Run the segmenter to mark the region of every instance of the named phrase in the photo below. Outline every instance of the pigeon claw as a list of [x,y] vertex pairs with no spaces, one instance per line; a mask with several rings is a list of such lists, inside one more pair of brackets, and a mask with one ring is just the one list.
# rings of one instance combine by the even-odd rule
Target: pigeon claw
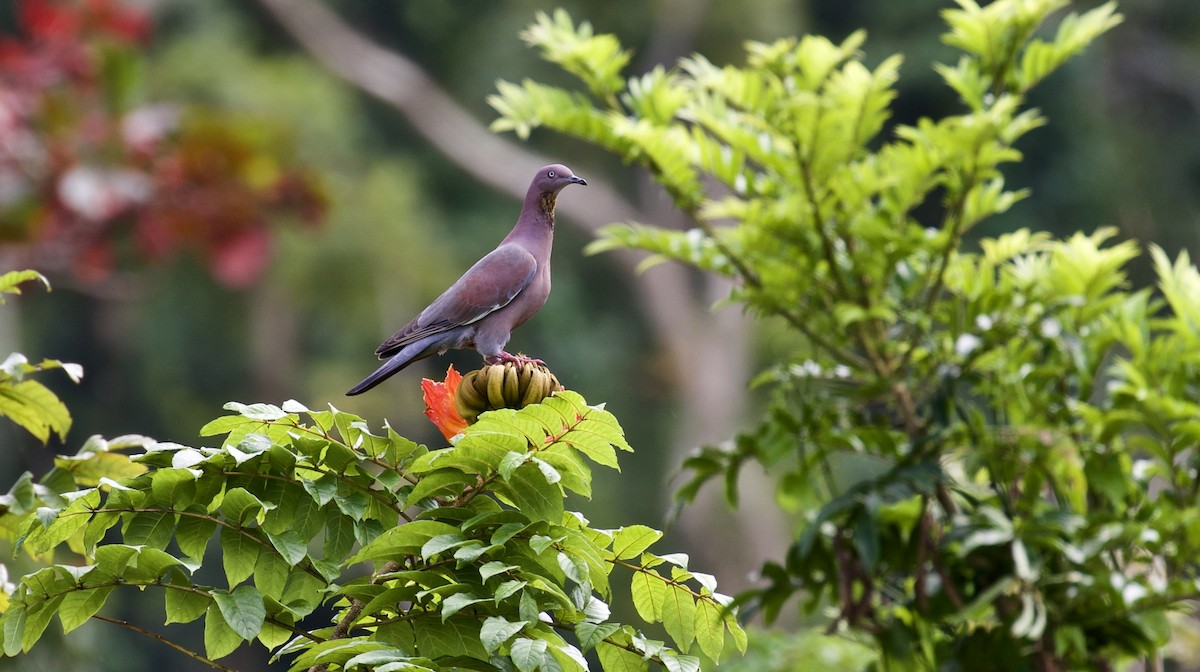
[[485,361],[490,364],[505,363],[514,363],[519,367],[523,367],[527,365],[541,366],[545,366],[545,362],[540,359],[527,357],[522,354],[514,355],[502,350],[497,357],[486,357]]

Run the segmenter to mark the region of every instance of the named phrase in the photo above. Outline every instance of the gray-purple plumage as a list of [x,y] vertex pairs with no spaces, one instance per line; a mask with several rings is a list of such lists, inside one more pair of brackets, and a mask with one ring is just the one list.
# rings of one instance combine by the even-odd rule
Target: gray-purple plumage
[[504,350],[512,331],[533,316],[544,304],[551,289],[550,267],[556,198],[562,188],[571,184],[587,184],[560,163],[540,168],[528,190],[521,213],[513,229],[497,248],[480,260],[416,317],[378,347],[375,354],[386,362],[346,393],[353,396],[365,392],[415,361],[453,349],[473,347],[490,363],[515,358]]

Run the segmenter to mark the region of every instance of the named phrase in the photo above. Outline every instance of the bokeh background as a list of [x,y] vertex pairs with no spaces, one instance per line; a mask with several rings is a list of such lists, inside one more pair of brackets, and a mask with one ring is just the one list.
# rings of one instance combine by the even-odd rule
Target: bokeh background
[[[518,38],[537,12],[561,7],[636,51],[629,75],[698,51],[716,63],[741,61],[744,42],[816,32],[838,39],[865,27],[868,65],[899,51],[905,55],[896,122],[955,112],[955,100],[930,67],[957,57],[939,41],[941,0],[632,0],[541,2],[316,0],[0,0],[0,270],[33,267],[50,277],[54,292],[32,291],[0,308],[0,350],[82,363],[85,379],[43,378],[68,404],[75,422],[65,442],[44,445],[6,424],[0,431],[0,491],[26,470],[44,474],[56,452],[74,452],[88,436],[134,433],[196,445],[198,429],[230,400],[333,404],[434,446],[442,440],[422,414],[418,379],[479,366],[473,351],[427,360],[360,398],[343,392],[376,366],[371,351],[505,235],[520,209],[517,197],[544,157],[568,164],[593,185],[562,194],[554,257],[554,290],[544,311],[517,332],[509,347],[546,360],[568,386],[618,415],[638,453],[624,459],[622,474],[598,474],[594,500],[574,502],[599,527],[635,523],[670,527],[668,541],[732,591],[750,584],[755,561],[787,541],[765,477],[746,473],[748,498],[737,517],[712,497],[674,518],[670,477],[690,447],[726,440],[754,419],[760,401],[746,385],[760,363],[790,349],[772,324],[755,324],[733,308],[714,309],[726,288],[676,269],[659,266],[639,275],[624,256],[582,254],[597,224],[629,217],[665,225],[684,225],[645,176],[595,149],[548,134],[478,141],[495,115],[486,102],[499,80],[567,81]],[[1010,171],[1011,183],[1032,189],[1032,197],[975,232],[982,237],[1024,226],[1063,234],[1110,225],[1143,244],[1156,241],[1172,254],[1195,248],[1200,236],[1200,6],[1195,0],[1131,0],[1120,5],[1126,22],[1037,90],[1034,101],[1051,121],[1020,144],[1028,159]],[[0,660],[0,669],[190,669],[188,662],[152,643],[98,623],[60,647],[42,646],[22,661]],[[240,666],[261,666],[252,651]]]

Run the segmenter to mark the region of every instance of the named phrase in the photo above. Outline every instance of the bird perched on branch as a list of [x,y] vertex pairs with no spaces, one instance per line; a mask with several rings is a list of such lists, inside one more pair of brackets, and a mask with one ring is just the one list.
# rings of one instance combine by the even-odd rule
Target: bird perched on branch
[[473,347],[490,363],[521,360],[504,350],[513,329],[527,321],[544,305],[551,288],[550,265],[556,200],[560,189],[572,184],[587,185],[586,181],[561,164],[552,164],[539,169],[528,190],[521,213],[513,229],[497,248],[482,258],[430,305],[376,349],[376,356],[387,361],[349,391],[347,395],[357,395],[370,389],[415,361],[453,349]]

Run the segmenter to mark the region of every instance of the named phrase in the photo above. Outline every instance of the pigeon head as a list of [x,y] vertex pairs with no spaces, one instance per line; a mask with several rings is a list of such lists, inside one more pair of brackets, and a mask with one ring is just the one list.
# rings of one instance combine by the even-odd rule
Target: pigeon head
[[573,174],[571,170],[562,164],[552,164],[540,168],[533,180],[526,198],[527,209],[537,213],[538,219],[553,228],[554,222],[554,212],[558,192],[564,187],[571,184],[587,185],[586,180]]
[[540,168],[532,184],[533,188],[542,193],[556,193],[564,187],[571,184],[587,185],[587,181],[582,178],[574,175],[569,168],[561,164],[552,164]]

